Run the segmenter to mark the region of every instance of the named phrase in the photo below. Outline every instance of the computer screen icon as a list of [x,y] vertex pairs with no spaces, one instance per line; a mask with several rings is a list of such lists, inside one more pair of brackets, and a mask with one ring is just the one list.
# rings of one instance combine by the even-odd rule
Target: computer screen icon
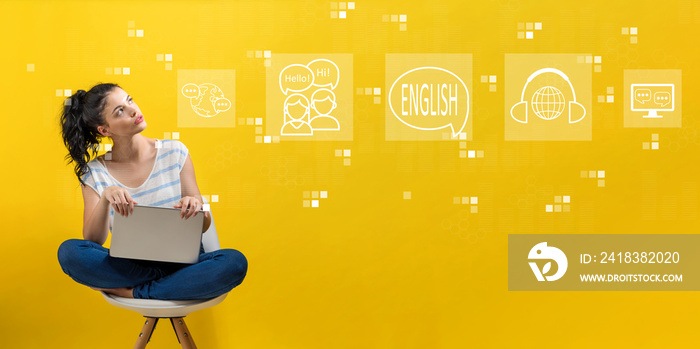
[[674,111],[675,93],[675,84],[631,84],[631,110],[636,111],[649,112],[641,117],[646,118],[661,118],[664,117],[656,112],[670,111]]

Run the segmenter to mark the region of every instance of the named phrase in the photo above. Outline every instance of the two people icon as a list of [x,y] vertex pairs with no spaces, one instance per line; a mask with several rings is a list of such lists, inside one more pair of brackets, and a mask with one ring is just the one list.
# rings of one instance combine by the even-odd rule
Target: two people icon
[[[330,89],[322,88],[315,91],[312,95],[310,100],[302,94],[298,93],[291,94],[284,100],[284,123],[281,131],[281,135],[297,136],[298,135],[313,135],[313,131],[338,131],[340,128],[338,120],[331,114],[333,110],[337,108],[336,98],[334,93]],[[311,116],[313,110],[313,117]]]

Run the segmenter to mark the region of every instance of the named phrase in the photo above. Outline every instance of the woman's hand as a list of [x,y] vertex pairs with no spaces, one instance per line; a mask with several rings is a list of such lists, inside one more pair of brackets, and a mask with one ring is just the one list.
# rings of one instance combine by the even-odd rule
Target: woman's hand
[[[192,216],[196,216],[198,212],[202,209],[203,205],[202,201],[192,196],[185,196],[180,199],[177,205],[174,205],[174,208],[181,208],[181,218],[187,219]],[[208,212],[204,211],[205,218],[208,217]]]
[[133,212],[133,206],[138,203],[133,200],[130,195],[128,191],[124,188],[116,186],[110,186],[103,191],[100,199],[108,202],[110,206],[112,206],[116,212],[123,216],[127,216]]

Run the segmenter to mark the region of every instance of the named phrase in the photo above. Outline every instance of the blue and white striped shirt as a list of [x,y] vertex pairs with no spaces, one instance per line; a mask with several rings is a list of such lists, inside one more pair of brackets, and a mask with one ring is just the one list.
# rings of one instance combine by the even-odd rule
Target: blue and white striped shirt
[[[83,181],[99,195],[109,186],[117,186],[127,189],[133,200],[140,205],[167,207],[172,208],[181,199],[181,191],[180,174],[188,155],[188,148],[178,140],[156,140],[157,151],[156,160],[150,174],[143,184],[135,188],[127,187],[114,178],[108,171],[102,159],[94,159],[88,163],[90,171],[83,176]],[[110,206],[110,218],[109,229],[112,229],[114,209]]]

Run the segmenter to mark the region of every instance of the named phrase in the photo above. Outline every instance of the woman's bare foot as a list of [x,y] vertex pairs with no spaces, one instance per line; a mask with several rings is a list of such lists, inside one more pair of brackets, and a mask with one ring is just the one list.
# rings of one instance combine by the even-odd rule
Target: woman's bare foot
[[109,289],[103,288],[89,287],[94,290],[105,292],[105,293],[114,295],[125,298],[134,298],[133,295],[133,288],[121,287],[123,288],[115,288]]

